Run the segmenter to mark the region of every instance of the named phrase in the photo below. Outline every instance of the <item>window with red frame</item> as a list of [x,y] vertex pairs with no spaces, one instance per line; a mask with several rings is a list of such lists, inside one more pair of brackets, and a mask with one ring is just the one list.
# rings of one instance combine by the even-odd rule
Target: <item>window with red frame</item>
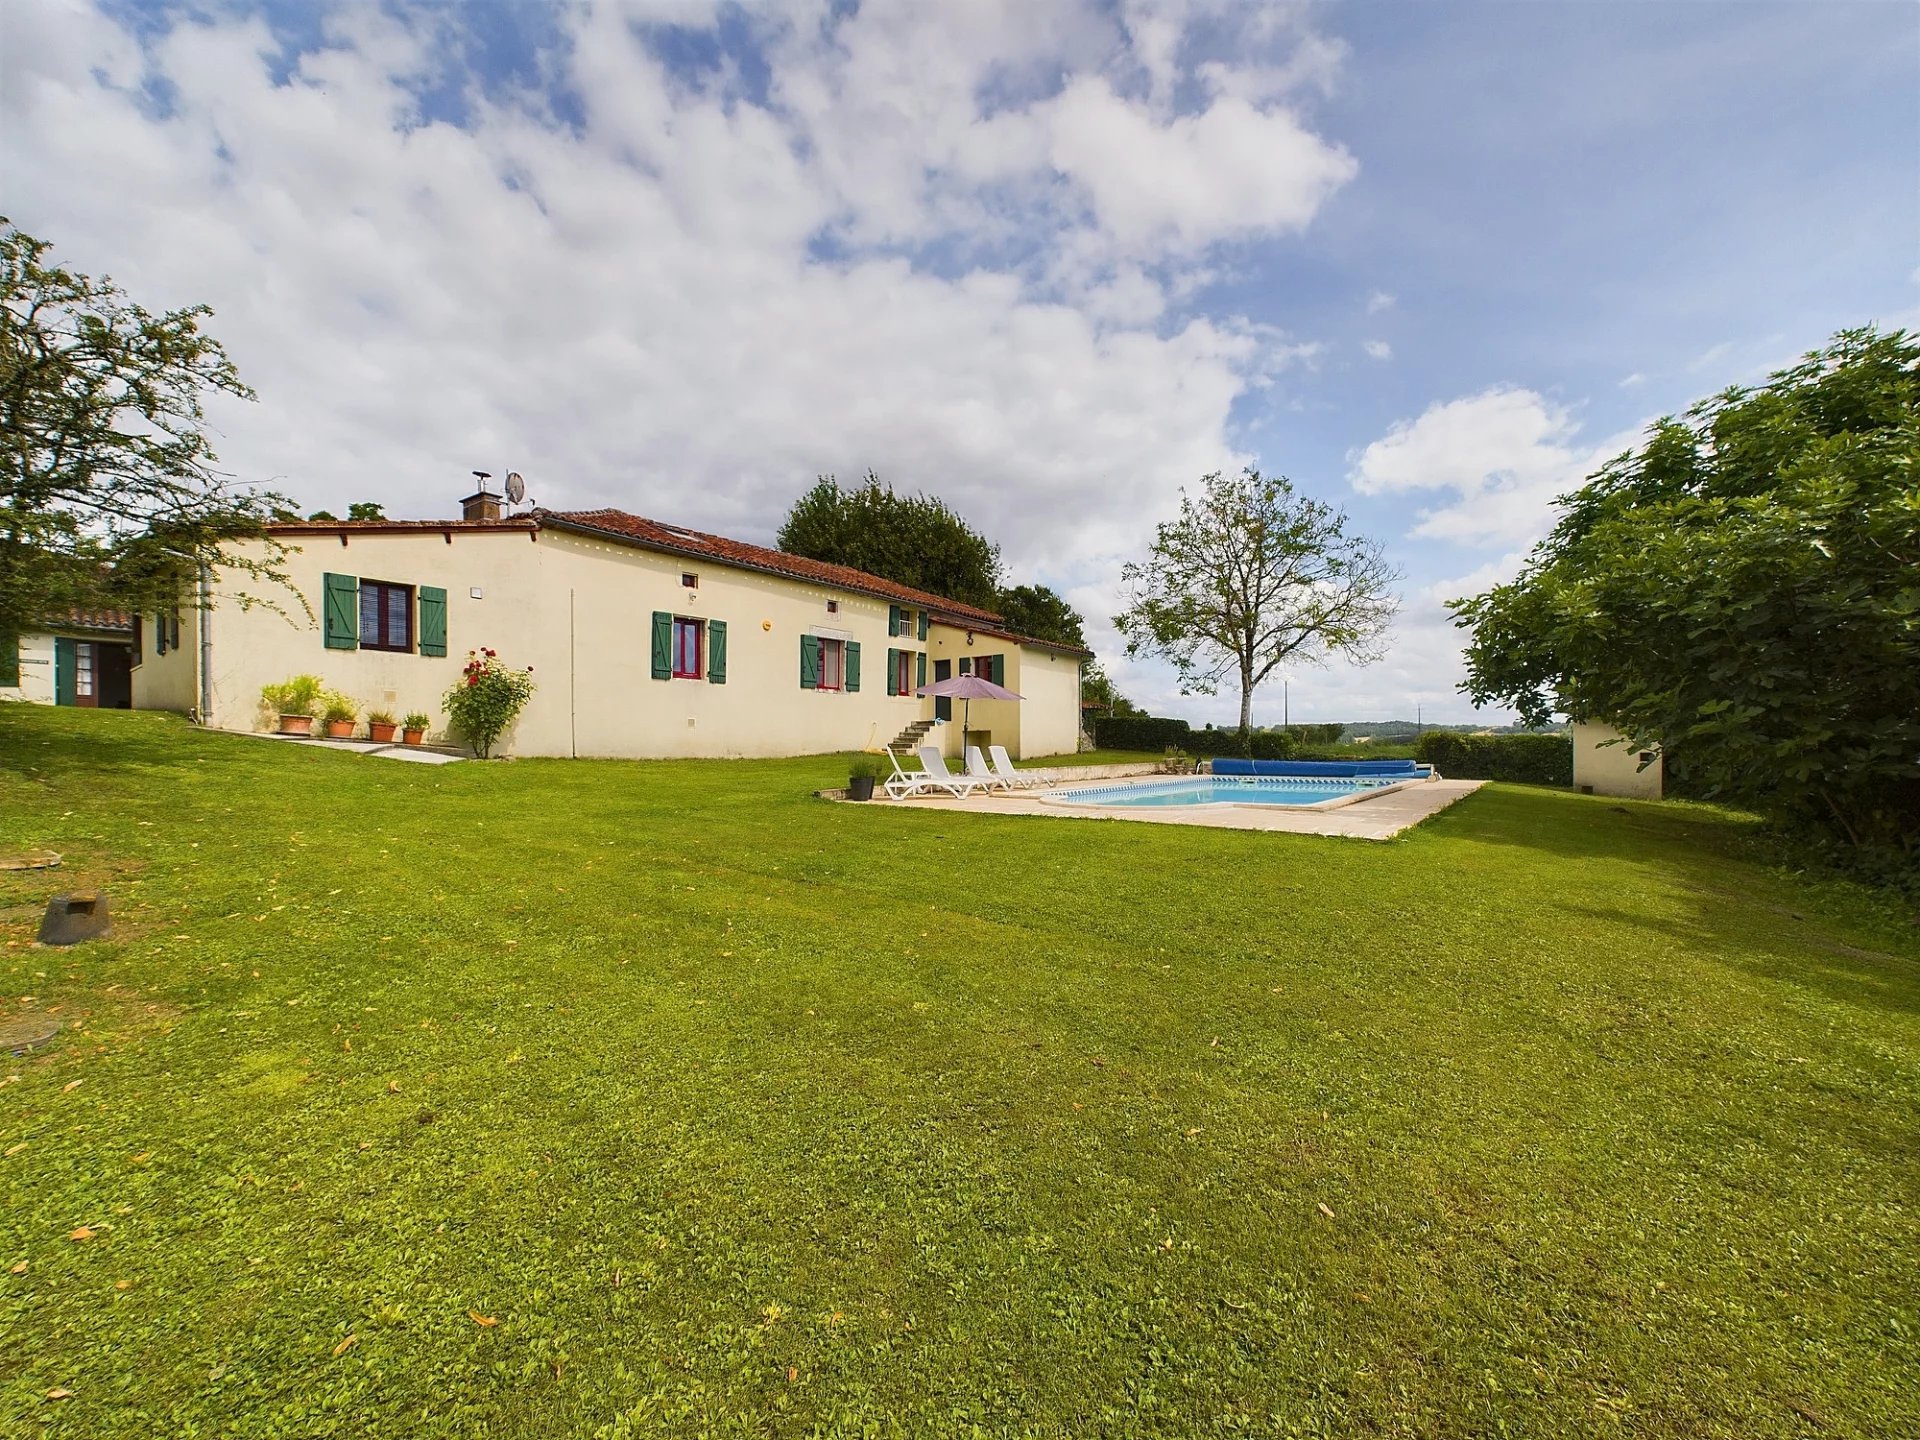
[[895,693],[905,696],[913,695],[915,687],[915,659],[917,652],[902,649],[895,652],[894,656],[895,672]]
[[676,678],[701,678],[704,623],[697,619],[676,617],[673,621],[672,650],[672,675]]
[[[358,588],[359,614],[359,645],[361,649],[407,652],[413,649],[413,587],[362,579]],[[177,649],[178,635],[175,629],[169,637]]]
[[819,642],[819,677],[817,683],[817,689],[838,691],[844,689],[844,642],[837,639],[821,638]]

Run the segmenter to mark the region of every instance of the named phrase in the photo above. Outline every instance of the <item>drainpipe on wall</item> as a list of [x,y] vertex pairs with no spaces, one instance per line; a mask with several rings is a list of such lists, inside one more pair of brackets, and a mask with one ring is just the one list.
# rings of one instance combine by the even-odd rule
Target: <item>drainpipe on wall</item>
[[210,636],[211,596],[210,566],[203,562],[198,569],[199,631],[198,662],[199,704],[198,724],[211,727],[212,721],[211,640]]

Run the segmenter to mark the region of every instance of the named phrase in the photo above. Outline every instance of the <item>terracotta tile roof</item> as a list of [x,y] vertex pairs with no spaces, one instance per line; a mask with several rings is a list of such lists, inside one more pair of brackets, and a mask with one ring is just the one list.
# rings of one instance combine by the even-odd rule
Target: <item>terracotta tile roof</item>
[[52,629],[69,628],[99,631],[132,631],[134,619],[129,612],[117,609],[76,608],[48,618],[47,623]]
[[460,531],[474,532],[503,531],[531,532],[538,528],[528,517],[517,516],[496,521],[438,520],[315,521],[289,521],[269,523],[263,528],[271,535],[310,533],[332,534],[337,533],[427,532]]
[[656,521],[615,509],[562,512],[539,510],[532,512],[541,524],[607,535],[649,548],[903,602],[943,616],[990,627],[1001,624],[1001,616],[994,612],[919,590],[865,572]]
[[672,554],[711,561],[910,604],[997,638],[1080,656],[1093,653],[1073,646],[1022,636],[1006,628],[1003,618],[995,612],[910,587],[869,573],[642,517],[616,509],[561,511],[537,509],[526,514],[495,521],[436,520],[292,521],[267,525],[267,532],[275,535],[473,532],[532,531],[548,526],[604,536]]

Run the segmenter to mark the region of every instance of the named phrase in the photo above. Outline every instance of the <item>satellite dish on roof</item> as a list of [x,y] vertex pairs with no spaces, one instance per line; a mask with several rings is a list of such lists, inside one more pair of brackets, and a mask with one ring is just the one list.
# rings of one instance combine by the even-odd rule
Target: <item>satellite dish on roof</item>
[[511,504],[519,504],[525,498],[525,486],[523,478],[518,471],[508,472],[505,482],[506,497]]

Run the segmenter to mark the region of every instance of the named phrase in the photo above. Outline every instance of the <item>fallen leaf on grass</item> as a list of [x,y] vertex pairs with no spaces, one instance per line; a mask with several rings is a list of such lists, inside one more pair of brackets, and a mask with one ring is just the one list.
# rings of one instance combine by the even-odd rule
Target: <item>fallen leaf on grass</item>
[[134,1282],[129,1279],[123,1279],[115,1282],[115,1290],[124,1291],[131,1289]]
[[1316,1202],[1316,1209],[1324,1216],[1329,1219],[1334,1219],[1336,1214],[1323,1202]]
[[53,1387],[46,1392],[46,1398],[57,1401],[72,1398],[74,1392],[64,1387]]
[[357,1344],[357,1334],[349,1334],[332,1349],[332,1356],[338,1357]]
[[1184,1135],[1190,1138],[1197,1135],[1202,1132],[1203,1127],[1194,1126],[1185,1130]]
[[798,1368],[790,1365],[787,1370],[787,1380],[789,1384],[796,1383],[798,1376]]
[[138,1164],[144,1163],[150,1156],[151,1151],[144,1151],[131,1157],[131,1163]]
[[469,1310],[469,1316],[476,1324],[483,1328],[491,1328],[497,1326],[499,1322],[497,1317],[484,1316],[473,1310]]
[[390,1080],[387,1087],[387,1093],[392,1094],[396,1094],[400,1093],[401,1088],[396,1080]]
[[89,1241],[95,1237],[97,1232],[88,1226],[83,1225],[74,1229],[70,1234],[69,1239],[75,1242]]
[[19,1142],[7,1149],[4,1153],[5,1157],[10,1158],[26,1148],[28,1142]]
[[29,1268],[29,1262],[22,1260],[15,1263],[10,1269],[10,1273],[16,1275],[26,1273]]
[[75,1079],[62,1087],[62,1094],[69,1093],[84,1084],[84,1079]]

